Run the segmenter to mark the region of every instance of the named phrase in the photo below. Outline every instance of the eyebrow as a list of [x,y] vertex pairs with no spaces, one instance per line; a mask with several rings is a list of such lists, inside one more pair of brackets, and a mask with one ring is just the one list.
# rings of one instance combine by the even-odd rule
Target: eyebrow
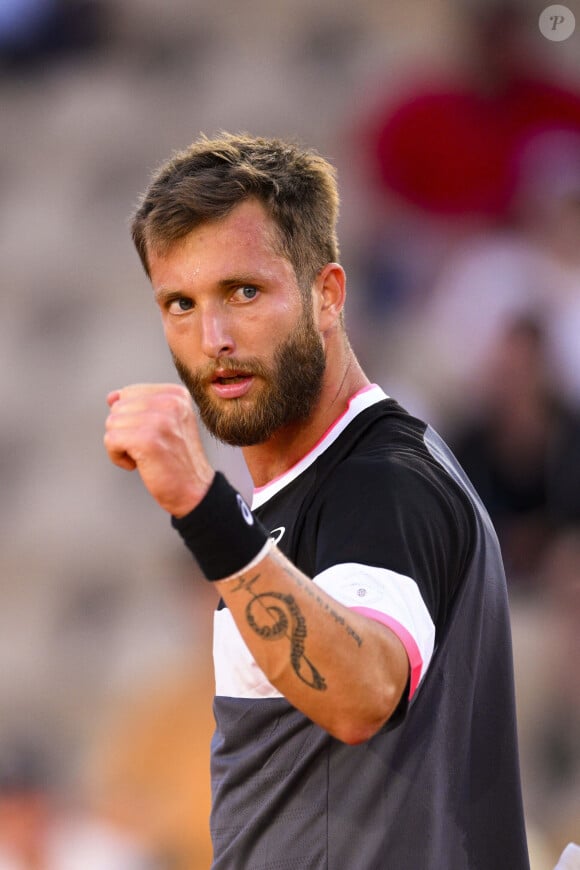
[[185,297],[188,295],[185,291],[174,290],[170,288],[163,287],[154,291],[154,300],[157,305],[162,308],[167,306],[174,300]]

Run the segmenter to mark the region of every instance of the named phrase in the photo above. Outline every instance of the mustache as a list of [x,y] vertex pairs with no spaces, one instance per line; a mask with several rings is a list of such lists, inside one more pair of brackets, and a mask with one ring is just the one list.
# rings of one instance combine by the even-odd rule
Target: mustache
[[[269,370],[260,359],[254,358],[246,359],[242,361],[232,357],[224,358],[220,358],[208,363],[192,372],[188,372],[189,378],[198,384],[203,385],[208,385],[214,381],[218,372],[222,373],[234,372],[239,375],[268,377]],[[178,371],[182,370],[182,365],[173,353],[172,355],[174,363]]]

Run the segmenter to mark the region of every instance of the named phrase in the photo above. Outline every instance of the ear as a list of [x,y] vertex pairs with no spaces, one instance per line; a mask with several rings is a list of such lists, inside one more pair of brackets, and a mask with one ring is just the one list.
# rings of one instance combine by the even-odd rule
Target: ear
[[336,263],[329,263],[317,274],[313,287],[314,309],[318,319],[319,330],[324,333],[338,324],[344,307],[346,295],[346,276],[342,267]]

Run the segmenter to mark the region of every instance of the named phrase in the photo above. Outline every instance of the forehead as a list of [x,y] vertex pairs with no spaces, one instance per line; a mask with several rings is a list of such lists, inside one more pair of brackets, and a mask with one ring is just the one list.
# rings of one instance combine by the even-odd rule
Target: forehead
[[279,235],[277,225],[262,203],[256,199],[251,198],[234,207],[225,217],[205,222],[191,232],[200,235],[215,234],[228,239],[240,245],[260,243],[275,248],[279,243]]
[[294,269],[290,261],[282,254],[279,233],[275,223],[261,203],[256,200],[246,200],[231,211],[226,217],[201,224],[165,251],[152,249],[149,254],[149,269],[153,286],[158,295],[166,290],[185,289],[199,291],[203,285],[222,284],[243,275],[247,281],[253,278],[258,282],[281,282],[297,285]]
[[223,218],[206,221],[168,248],[152,245],[149,251],[149,259],[152,271],[162,261],[182,259],[200,260],[254,258],[282,257],[279,232],[277,226],[260,202],[252,199],[244,202],[237,206]]

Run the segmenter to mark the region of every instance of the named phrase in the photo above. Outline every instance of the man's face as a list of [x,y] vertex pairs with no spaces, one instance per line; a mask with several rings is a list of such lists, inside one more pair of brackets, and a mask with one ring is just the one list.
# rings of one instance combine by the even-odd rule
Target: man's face
[[305,298],[300,292],[292,265],[276,249],[273,225],[260,204],[250,199],[234,209],[226,218],[201,225],[165,255],[150,253],[150,273],[162,315],[166,337],[178,372],[198,406],[202,420],[210,432],[222,441],[237,446],[248,446],[266,442],[279,429],[309,419],[321,391],[325,365],[324,345],[314,319],[311,297]]

